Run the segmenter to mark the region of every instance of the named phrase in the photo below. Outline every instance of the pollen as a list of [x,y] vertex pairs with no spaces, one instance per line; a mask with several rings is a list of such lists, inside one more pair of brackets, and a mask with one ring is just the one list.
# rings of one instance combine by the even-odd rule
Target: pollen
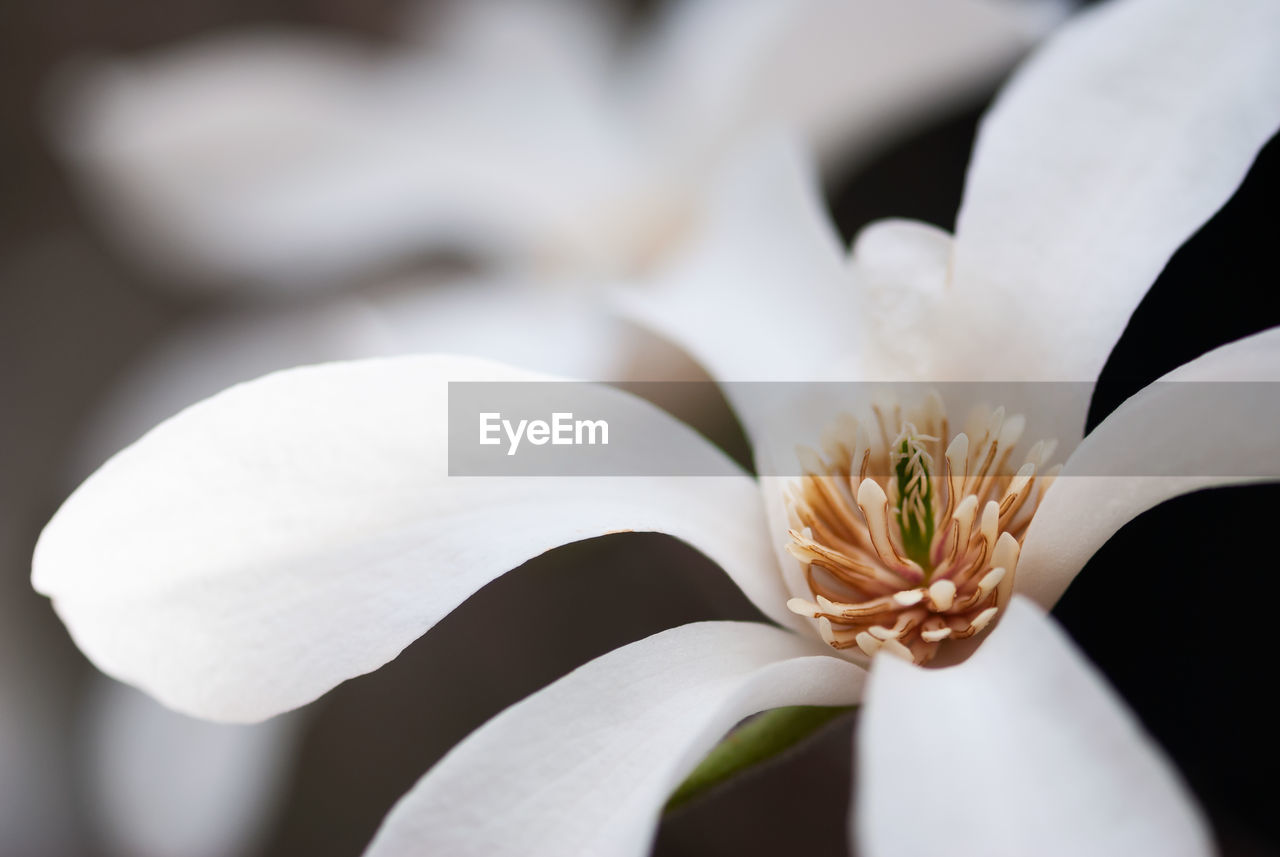
[[792,598],[787,605],[794,612],[815,619],[822,639],[834,648],[870,656],[883,650],[922,665],[931,661],[946,642],[975,636],[989,626],[1009,597],[1023,538],[1044,494],[1060,467],[1046,467],[1056,447],[1053,441],[1034,443],[1018,463],[1014,456],[1027,422],[1021,415],[1007,415],[1003,408],[976,407],[962,430],[953,435],[940,396],[931,392],[921,405],[908,411],[897,405],[877,405],[864,421],[844,414],[822,435],[822,453],[806,447],[798,450],[803,476],[789,487],[786,499],[790,525],[788,551],[803,564],[810,598]]

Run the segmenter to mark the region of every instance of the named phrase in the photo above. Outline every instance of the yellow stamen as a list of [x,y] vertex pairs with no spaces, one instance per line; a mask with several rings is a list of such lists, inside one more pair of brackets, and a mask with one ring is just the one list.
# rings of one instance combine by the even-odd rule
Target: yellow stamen
[[[784,495],[791,524],[789,552],[803,564],[812,599],[797,597],[787,603],[791,611],[814,618],[823,639],[834,648],[864,655],[885,651],[923,664],[932,659],[945,641],[970,637],[988,627],[1009,595],[1025,530],[1057,468],[1045,469],[1055,445],[1053,441],[1035,443],[1015,472],[1007,472],[1027,421],[1020,415],[1006,415],[1003,409],[974,411],[963,431],[952,436],[941,399],[932,393],[919,407],[873,406],[869,422],[843,414],[821,436],[822,454],[807,448],[800,455],[804,476]],[[942,473],[935,472],[935,460],[942,460]]]

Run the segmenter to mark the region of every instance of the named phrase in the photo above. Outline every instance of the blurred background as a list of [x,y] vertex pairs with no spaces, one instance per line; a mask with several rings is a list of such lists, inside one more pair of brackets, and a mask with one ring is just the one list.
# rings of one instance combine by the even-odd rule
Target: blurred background
[[[289,299],[238,290],[174,288],[174,274],[124,249],[55,145],[52,95],[90,57],[131,57],[202,35],[261,27],[306,27],[358,40],[372,52],[398,41],[408,4],[341,0],[118,0],[110,5],[71,0],[21,1],[0,8],[0,156],[4,165],[0,212],[0,856],[115,855],[126,857],[359,854],[394,801],[447,749],[496,712],[598,654],[676,624],[711,618],[758,618],[751,606],[711,564],[683,544],[659,536],[628,534],[572,545],[537,559],[487,587],[384,669],[341,685],[249,754],[272,757],[256,787],[236,778],[255,764],[195,729],[203,750],[184,749],[184,735],[119,695],[81,656],[45,600],[29,590],[29,560],[39,530],[84,473],[128,430],[107,425],[120,386],[182,330],[245,313],[295,316],[328,311],[320,296]],[[1129,525],[1095,558],[1054,612],[1168,750],[1211,817],[1226,854],[1280,854],[1274,771],[1280,761],[1269,704],[1273,644],[1266,617],[1234,609],[1238,593],[1276,570],[1268,542],[1280,493],[1261,487],[1207,492],[1164,505]],[[1280,147],[1273,140],[1232,202],[1179,253],[1137,313],[1113,354],[1095,398],[1091,426],[1143,383],[1219,344],[1280,323],[1275,264],[1268,254],[1280,232]],[[793,754],[686,807],[663,822],[655,854],[844,854],[851,717],[844,717]],[[922,123],[890,133],[826,183],[827,201],[845,239],[879,217],[904,216],[952,226],[976,123],[997,81],[993,75]],[[685,414],[739,456],[742,437],[722,401]],[[467,271],[476,263],[463,252],[401,262],[398,272]],[[624,33],[636,31],[655,15],[655,2],[620,5]],[[1169,618],[1189,629],[1180,637],[1145,637],[1132,620],[1135,609],[1151,627]],[[632,608],[605,620],[583,606],[625,591]],[[522,645],[500,648],[486,631],[497,624]],[[377,278],[352,277],[357,295]],[[174,776],[196,781],[192,787],[163,785]]]

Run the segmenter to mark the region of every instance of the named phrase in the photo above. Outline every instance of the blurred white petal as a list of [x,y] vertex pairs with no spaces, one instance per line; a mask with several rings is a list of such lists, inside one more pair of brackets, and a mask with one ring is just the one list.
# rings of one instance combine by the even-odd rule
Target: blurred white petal
[[971,163],[955,241],[953,300],[948,309],[945,361],[962,377],[978,368],[988,376],[1081,381],[1096,378],[1131,313],[1174,251],[1232,195],[1256,154],[1280,123],[1280,5],[1270,0],[1233,0],[1209,5],[1198,0],[1131,0],[1098,5],[1065,27],[1014,77],[982,124]]
[[860,667],[826,654],[816,642],[762,624],[715,622],[681,626],[610,652],[503,712],[463,741],[422,778],[389,815],[367,852],[367,857],[407,857],[429,853],[482,857],[506,855],[600,855],[641,857],[649,851],[660,811],[672,791],[724,734],[742,718],[765,709],[794,704],[841,705],[857,701],[865,674]]
[[[1165,500],[1203,488],[1253,481],[1273,481],[1280,470],[1280,393],[1280,327],[1225,345],[1179,368],[1127,400],[1092,431],[1069,458],[1030,525],[1018,566],[1014,589],[1045,605],[1053,605],[1093,554],[1128,521]],[[1208,385],[1217,381],[1230,391],[1233,382],[1269,382],[1263,387],[1244,386],[1216,398]]]
[[405,29],[424,49],[437,51],[483,65],[495,65],[517,75],[533,67],[567,86],[579,85],[606,72],[621,39],[623,4],[609,0],[587,4],[574,0],[488,0],[482,4],[464,0],[433,0],[410,7]]
[[857,735],[857,796],[851,836],[866,857],[911,857],[928,854],[982,857],[1079,857],[1128,857],[1143,854],[1189,857],[1214,853],[1206,826],[1175,771],[1124,704],[1058,628],[1028,601],[1015,599],[998,628],[970,659],[958,666],[929,671],[882,654],[872,666]]
[[265,723],[249,725],[214,724],[175,713],[134,689],[99,676],[85,710],[91,808],[105,842],[120,857],[238,857],[261,847],[266,826],[277,806],[275,798],[284,782],[295,743],[298,715],[279,717]]
[[579,231],[592,222],[581,212],[635,182],[629,145],[592,63],[586,61],[595,28],[582,26],[592,7],[577,4],[578,16],[553,12],[562,2],[531,5],[503,4],[505,14],[465,13],[466,3],[443,17],[430,45],[383,51],[317,36],[263,32],[191,42],[129,63],[89,65],[65,82],[54,120],[59,143],[83,174],[106,226],[167,273],[207,286],[266,285],[293,291],[330,287],[422,251],[459,246],[504,254],[555,253],[559,244],[577,246]]
[[180,413],[110,460],[69,498],[43,532],[34,557],[33,584],[50,597],[77,643],[104,672],[143,688],[175,709],[216,719],[253,721],[304,704],[346,679],[379,668],[484,584],[532,557],[561,544],[624,529],[664,531],[693,544],[722,566],[767,615],[787,625],[799,622],[786,608],[754,482],[700,436],[649,404],[608,387],[595,386],[581,396],[624,416],[630,430],[670,458],[673,471],[724,475],[679,477],[450,477],[448,473],[448,385],[450,381],[538,381],[545,377],[469,358],[409,357],[327,365],[282,372],[234,388]]
[[350,122],[378,69],[375,51],[352,40],[303,31],[266,29],[216,37],[156,52],[140,60],[84,63],[65,72],[55,91],[53,125],[57,143],[82,176],[85,191],[102,227],[165,274],[245,274],[237,255],[256,253],[252,224],[235,220],[262,195],[348,159],[363,133]]
[[[619,296],[627,312],[684,348],[719,381],[777,381],[816,380],[826,377],[853,377],[848,356],[856,353],[860,321],[840,239],[828,220],[812,166],[799,148],[783,138],[770,137],[740,150],[716,181],[702,229],[668,270]],[[736,395],[732,383],[724,389],[754,441],[761,439],[766,423],[781,416],[774,408],[762,409],[755,397]]]
[[683,0],[673,3],[641,58],[653,124],[663,127],[688,150],[709,158],[721,154],[734,140],[765,127],[795,128],[819,153],[826,167],[847,167],[908,126],[977,94],[1018,58],[1064,11],[1062,3],[979,0],[902,0],[888,4],[872,0]]

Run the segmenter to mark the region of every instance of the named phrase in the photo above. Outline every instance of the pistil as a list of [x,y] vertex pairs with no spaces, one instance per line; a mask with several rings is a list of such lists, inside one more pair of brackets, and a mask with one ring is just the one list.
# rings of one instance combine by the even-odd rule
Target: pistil
[[891,456],[898,497],[896,516],[904,550],[908,557],[924,568],[926,582],[933,566],[930,554],[935,528],[933,500],[932,458],[924,447],[924,441],[938,441],[936,437],[918,434],[914,425],[907,423],[894,441]]

